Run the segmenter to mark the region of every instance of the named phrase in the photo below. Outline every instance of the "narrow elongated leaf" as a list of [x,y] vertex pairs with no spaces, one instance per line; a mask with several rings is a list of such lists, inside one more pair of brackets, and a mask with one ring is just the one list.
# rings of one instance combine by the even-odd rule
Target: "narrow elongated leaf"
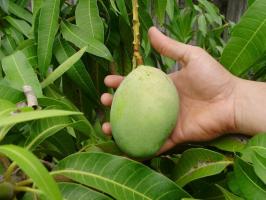
[[4,52],[4,54],[9,55],[13,53],[14,52],[16,47],[16,43],[14,39],[9,35],[5,35],[3,38],[3,40],[1,41]]
[[63,110],[41,110],[39,111],[31,111],[13,114],[11,114],[9,113],[4,116],[1,116],[0,119],[0,127],[1,127],[18,123],[34,120],[45,118],[62,116],[77,115],[82,114],[78,112],[65,111]]
[[16,103],[24,99],[25,98],[23,93],[20,91],[10,87],[7,85],[0,82],[0,90],[1,98],[4,99],[8,100],[14,103]]
[[253,163],[255,172],[260,179],[264,182],[265,185],[266,183],[266,155],[265,157],[266,153],[266,148],[265,150],[265,154],[263,155],[261,155],[261,153],[255,151],[253,158]]
[[[89,73],[87,71],[85,67],[85,66],[81,60],[78,60],[66,73],[85,93],[87,95],[95,102],[98,102],[99,96],[97,91],[93,83]],[[64,62],[72,55],[76,52],[72,46],[66,41],[58,38],[56,41],[55,46],[54,53],[56,58],[61,65]]]
[[165,17],[166,8],[167,4],[167,0],[155,0],[155,7],[156,15],[160,24],[163,24]]
[[23,8],[19,6],[15,3],[11,1],[9,1],[8,7],[8,11],[18,17],[25,20],[30,23],[32,23],[32,14],[30,12]]
[[95,39],[88,36],[88,34],[77,26],[69,23],[67,22],[62,22],[61,27],[61,29],[64,39],[73,43],[78,47],[81,48],[85,46],[88,46],[87,51],[89,53],[106,59],[112,61],[112,57],[109,51],[105,45],[99,41]]
[[19,45],[18,50],[21,50],[23,52],[31,66],[35,68],[36,67],[38,63],[37,56],[37,46],[34,40],[30,39],[31,40],[26,40],[20,44],[20,47]]
[[5,29],[6,33],[6,34],[10,34],[11,37],[15,40],[16,44],[20,44],[24,39],[24,37],[22,33],[21,33],[16,29],[12,26],[10,26]]
[[193,148],[188,150],[183,153],[181,158],[180,158],[174,171],[175,181],[178,185],[183,186],[192,181],[201,178],[213,175],[218,174],[224,170],[229,164],[232,164],[232,162],[227,160],[222,154],[207,149],[197,148]]
[[212,141],[209,143],[208,144],[217,148],[224,151],[235,152],[239,152],[244,149],[245,145],[247,144],[248,138],[244,136],[236,135],[226,135],[228,136],[221,137]]
[[24,145],[27,149],[34,150],[36,146],[40,144],[42,142],[47,138],[51,136],[64,128],[72,124],[73,123],[69,117],[65,117],[61,116],[59,119],[59,117],[55,117],[38,120],[34,121],[32,125],[31,124],[30,135],[27,140],[25,145]]
[[76,199],[81,200],[111,200],[111,198],[101,193],[95,191],[82,185],[81,185],[74,183],[65,183],[63,182],[58,184],[63,197],[66,200],[72,200]]
[[244,199],[233,194],[228,191],[222,187],[218,185],[216,185],[221,191],[223,194],[225,198],[225,200],[244,200]]
[[104,192],[112,196],[116,199],[125,199],[129,200],[138,199],[156,200],[163,199],[167,200],[172,199],[180,199],[183,197],[190,197],[187,193],[180,188],[173,182],[160,174],[153,171],[147,167],[137,162],[125,158],[103,153],[78,153],[70,156],[60,161],[56,169],[52,174],[57,175],[63,175],[83,184]]
[[257,199],[265,199],[266,197],[266,187],[264,183],[258,178],[254,172],[253,167],[239,158],[238,157],[235,163],[235,167],[234,172],[236,177],[236,181],[238,185],[240,190],[246,199],[250,200]]
[[62,200],[62,198],[58,187],[56,183],[45,168],[33,154],[23,148],[13,145],[2,145],[4,146],[0,146],[0,152],[15,161],[18,166],[33,180],[36,185],[44,194],[48,199],[58,200]]
[[99,15],[99,12],[97,4],[97,0],[79,0],[79,1],[76,8],[75,14],[76,20],[76,24],[83,30],[87,33],[89,38],[94,38],[102,42],[104,42],[104,29],[102,21]]
[[80,50],[65,61],[59,66],[50,74],[48,76],[41,84],[42,88],[44,88],[55,81],[57,79],[60,77],[76,63],[81,57],[85,52],[87,48],[88,47],[84,47],[81,49]]
[[37,52],[39,69],[43,76],[45,76],[49,67],[52,56],[52,50],[55,37],[56,34],[58,29],[58,22],[60,7],[60,0],[48,0],[44,1],[40,10],[38,29],[38,47]]
[[16,19],[10,16],[5,17],[5,19],[15,28],[22,33],[27,37],[29,38],[30,36],[31,27],[28,23],[23,20]]
[[42,91],[41,86],[37,77],[33,69],[27,60],[25,56],[21,51],[17,51],[17,52],[3,59],[2,62],[3,69],[6,75],[6,78],[10,85],[11,86],[16,89],[21,90],[22,90],[24,85],[30,85],[33,89],[34,92],[37,97],[41,97],[42,95]]
[[125,1],[123,0],[116,0],[116,3],[119,10],[122,16],[128,25],[130,26],[130,23],[128,15],[127,10],[125,3]]
[[241,75],[250,67],[262,56],[263,56],[266,50],[266,38],[264,37],[266,30],[266,12],[265,14],[266,6],[266,2],[263,0],[256,0],[241,19],[238,25],[234,27],[231,38],[228,43],[222,54],[221,60],[222,64],[234,74],[237,75]]

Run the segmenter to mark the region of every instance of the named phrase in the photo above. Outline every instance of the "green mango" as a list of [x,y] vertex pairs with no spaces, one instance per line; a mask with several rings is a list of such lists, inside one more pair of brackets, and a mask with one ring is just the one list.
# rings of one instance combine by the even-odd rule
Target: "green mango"
[[114,95],[110,116],[110,120],[114,139],[120,149],[129,155],[135,157],[148,157],[154,155],[161,147],[172,131],[176,124],[179,108],[179,97],[175,86],[170,78],[165,73],[158,69],[147,66],[140,66],[132,71],[123,81],[117,90]]

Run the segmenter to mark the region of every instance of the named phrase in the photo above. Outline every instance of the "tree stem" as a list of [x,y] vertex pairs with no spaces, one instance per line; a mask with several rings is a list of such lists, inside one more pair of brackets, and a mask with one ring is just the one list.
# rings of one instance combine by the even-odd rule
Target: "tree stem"
[[133,48],[134,52],[133,57],[133,69],[134,69],[138,66],[143,64],[143,59],[141,55],[139,49],[140,51],[140,24],[138,10],[139,5],[138,4],[138,0],[132,0],[133,18],[133,34],[134,38],[133,43]]

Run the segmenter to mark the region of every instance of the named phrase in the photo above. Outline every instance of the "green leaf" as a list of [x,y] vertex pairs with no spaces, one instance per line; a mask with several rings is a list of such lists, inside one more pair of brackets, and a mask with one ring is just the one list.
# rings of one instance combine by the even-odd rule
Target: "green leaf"
[[31,126],[30,130],[30,134],[24,146],[28,149],[32,150],[33,151],[36,147],[37,146],[44,141],[44,140],[53,135],[59,131],[69,126],[73,123],[69,117],[65,117],[61,116],[60,118],[58,117],[54,117],[38,120],[34,121]]
[[1,9],[7,13],[8,13],[8,8],[9,0],[2,0],[1,2],[0,0],[0,5]]
[[99,16],[99,12],[97,4],[97,0],[79,0],[79,1],[76,8],[75,15],[76,23],[82,30],[88,34],[88,37],[97,39],[98,40],[102,42],[104,42],[104,28],[101,17]]
[[0,151],[3,155],[4,154],[10,158],[32,179],[35,184],[44,194],[48,199],[58,200],[62,200],[62,198],[58,187],[56,183],[50,175],[46,169],[34,155],[30,152],[23,148],[13,145],[2,145],[4,146],[0,146]]
[[250,139],[245,147],[241,152],[242,155],[241,158],[246,161],[251,162],[252,162],[252,158],[253,156],[254,150],[259,151],[261,153],[263,153],[266,148],[266,134],[264,133],[260,133]]
[[234,172],[236,177],[236,181],[242,194],[243,194],[246,199],[252,199],[250,200],[257,199],[265,199],[266,197],[266,187],[264,183],[258,178],[254,172],[253,167],[249,164],[245,162],[241,159],[237,157],[235,164]]
[[216,7],[213,5],[215,4],[213,4],[207,0],[199,0],[199,3],[204,7],[207,12],[206,14],[208,14],[212,20],[218,24],[218,25],[222,25],[222,21],[220,16],[217,14]]
[[166,11],[167,15],[168,15],[170,20],[172,21],[174,17],[175,7],[176,2],[172,0],[167,0]]
[[23,20],[17,19],[14,18],[10,16],[6,16],[5,19],[15,28],[20,32],[22,33],[28,38],[30,37],[31,27],[28,23]]
[[200,31],[204,37],[207,35],[207,31],[208,27],[207,29],[207,24],[205,16],[202,14],[198,17],[198,26]]
[[82,185],[81,185],[74,183],[70,183],[62,182],[58,184],[61,192],[65,200],[72,200],[76,199],[81,200],[111,200],[111,198],[101,193],[95,191]]
[[228,191],[222,187],[218,185],[216,185],[221,191],[223,194],[225,198],[225,200],[244,200],[244,199],[233,194]]
[[10,86],[4,84],[0,82],[0,90],[1,98],[4,99],[8,100],[14,103],[16,103],[23,100],[25,98],[23,93],[20,91],[10,87]]
[[227,160],[222,154],[207,149],[197,148],[191,148],[183,153],[175,168],[174,173],[175,179],[174,179],[177,184],[183,187],[184,186],[188,183],[194,180],[205,177],[221,173],[228,165],[232,164],[232,161]]
[[125,1],[123,0],[116,0],[116,3],[119,10],[122,16],[128,25],[131,26],[130,23],[128,15],[127,10],[125,3]]
[[4,116],[0,116],[0,127],[1,127],[18,123],[34,120],[45,118],[62,116],[77,115],[79,115],[83,113],[75,112],[60,110],[38,110],[36,111],[32,111],[9,114]]
[[231,152],[239,152],[242,150],[243,150],[247,143],[248,139],[247,137],[238,135],[229,135],[222,137],[221,137],[210,142],[208,145],[213,146],[221,150]]
[[58,29],[58,22],[60,7],[60,0],[47,0],[45,1],[44,1],[40,10],[39,22],[38,27],[38,46],[37,50],[38,62],[39,68],[42,75],[45,76],[49,67],[51,61],[52,55],[52,50],[55,37],[56,34]]
[[265,154],[263,155],[261,155],[261,153],[255,151],[254,154],[254,156],[252,158],[255,172],[260,179],[264,182],[265,185],[266,183],[266,155],[265,157],[266,153],[266,147],[265,149]]
[[24,39],[24,37],[22,33],[21,33],[16,29],[12,26],[11,26],[7,28],[9,33],[6,34],[10,34],[13,39],[15,40],[16,44],[20,44]]
[[2,38],[4,39],[0,42],[3,44],[1,44],[3,48],[5,54],[8,55],[12,54],[15,50],[16,46],[16,43],[14,39],[9,35],[6,35]]
[[164,23],[166,8],[167,4],[167,0],[155,0],[154,5],[155,3],[155,9],[156,15],[158,20],[161,25]]
[[70,57],[60,65],[50,74],[48,76],[41,84],[42,88],[44,88],[49,85],[53,83],[54,81],[60,77],[76,63],[81,57],[85,52],[87,48],[88,47],[84,47],[81,49],[76,53]]
[[27,60],[25,56],[21,51],[17,51],[17,52],[9,56],[5,57],[2,61],[2,63],[3,69],[6,75],[6,78],[9,84],[14,88],[18,90],[22,91],[23,87],[23,86],[28,85],[32,87],[34,92],[37,97],[41,97],[42,95],[42,91],[41,86],[37,77],[33,69]]
[[87,51],[89,53],[106,59],[110,61],[112,61],[112,57],[109,51],[105,45],[99,41],[95,39],[88,36],[88,34],[77,26],[69,23],[67,22],[62,22],[61,27],[61,29],[64,39],[73,43],[78,47],[81,48],[85,46],[88,46]]
[[37,56],[37,46],[34,40],[32,39],[28,40],[26,40],[21,43],[18,47],[17,49],[22,51],[26,57],[28,61],[31,65],[31,66],[35,68],[36,67],[38,63]]
[[[99,98],[99,94],[94,85],[90,75],[87,71],[85,66],[81,60],[78,60],[66,73],[85,93],[87,95],[93,100],[97,103]],[[66,41],[62,39],[58,38],[56,41],[55,46],[54,53],[57,60],[61,65],[64,62],[72,55],[76,52],[74,48]]]
[[256,0],[241,19],[238,25],[235,26],[232,32],[232,35],[222,54],[221,63],[229,70],[234,74],[239,76],[245,72],[262,56],[263,56],[266,50],[266,39],[264,36],[266,32],[266,16],[264,11],[266,10],[266,4],[264,0]]
[[147,167],[137,162],[125,158],[103,153],[78,153],[68,157],[59,162],[56,168],[57,171],[52,172],[53,175],[63,175],[83,184],[104,192],[110,195],[116,199],[125,199],[129,200],[134,199],[145,199],[149,200],[154,199],[163,199],[167,200],[172,199],[180,199],[183,197],[190,197],[189,195],[170,180],[163,176],[153,171]]
[[32,14],[30,12],[23,8],[19,6],[15,3],[14,3],[11,1],[9,1],[8,7],[8,11],[14,15],[18,17],[27,21],[27,22],[32,23]]

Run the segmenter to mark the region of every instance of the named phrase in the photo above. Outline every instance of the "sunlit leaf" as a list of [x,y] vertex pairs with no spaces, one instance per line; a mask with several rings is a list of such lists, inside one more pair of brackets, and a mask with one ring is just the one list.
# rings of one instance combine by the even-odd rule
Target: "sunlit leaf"
[[10,16],[5,17],[5,19],[15,28],[22,33],[27,37],[29,38],[30,36],[31,27],[28,23],[23,20],[16,19]]
[[181,158],[180,158],[174,171],[175,181],[178,185],[183,186],[192,181],[201,178],[221,173],[228,165],[232,164],[232,161],[227,160],[222,154],[207,149],[197,148],[192,149],[194,148],[188,150],[183,153]]
[[61,194],[58,187],[56,183],[45,168],[40,162],[32,153],[28,151],[23,148],[13,145],[2,145],[4,146],[0,146],[0,151],[3,155],[4,154],[16,162],[16,163],[33,181],[36,185],[44,194],[48,199],[58,200],[62,200]]
[[83,184],[94,188],[104,192],[112,196],[117,199],[125,199],[129,200],[134,199],[148,199],[146,200],[155,199],[163,199],[167,200],[172,199],[180,199],[183,197],[189,197],[189,195],[170,180],[163,176],[153,171],[147,167],[137,162],[125,158],[103,153],[78,153],[70,156],[60,161],[56,168],[57,171],[52,172],[53,175],[63,175]]
[[48,76],[41,84],[42,88],[44,88],[55,81],[57,79],[63,75],[63,73],[64,73],[72,67],[81,57],[85,52],[87,48],[88,47],[84,47],[70,57],[60,65],[50,74]]
[[58,29],[58,22],[60,6],[60,0],[48,0],[44,1],[40,10],[38,29],[38,45],[37,52],[39,69],[43,76],[45,76],[49,67],[52,56],[52,50],[55,37],[56,34]]

